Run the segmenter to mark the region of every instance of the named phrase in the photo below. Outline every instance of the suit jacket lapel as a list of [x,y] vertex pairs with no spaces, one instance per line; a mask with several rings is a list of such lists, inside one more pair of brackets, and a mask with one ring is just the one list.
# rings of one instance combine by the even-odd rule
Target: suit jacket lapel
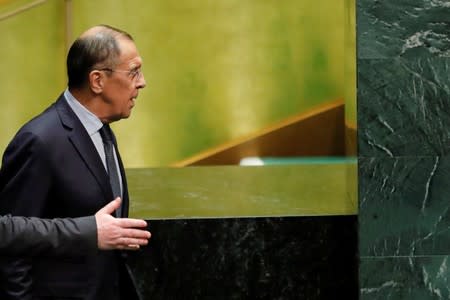
[[85,129],[66,101],[63,95],[61,95],[55,104],[62,123],[68,130],[68,137],[71,142],[85,163],[87,167],[96,179],[103,191],[106,199],[112,200],[112,192],[107,173],[92,141]]

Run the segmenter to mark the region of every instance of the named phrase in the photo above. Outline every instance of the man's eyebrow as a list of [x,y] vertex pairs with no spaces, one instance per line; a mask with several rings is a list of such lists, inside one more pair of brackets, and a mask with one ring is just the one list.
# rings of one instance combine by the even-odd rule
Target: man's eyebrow
[[142,63],[136,62],[134,62],[130,64],[130,67],[132,70],[141,68],[142,67]]

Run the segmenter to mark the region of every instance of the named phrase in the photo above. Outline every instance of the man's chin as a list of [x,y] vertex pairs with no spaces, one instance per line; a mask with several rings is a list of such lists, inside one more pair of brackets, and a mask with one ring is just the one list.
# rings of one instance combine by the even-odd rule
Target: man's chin
[[126,113],[122,114],[120,119],[125,119],[129,118],[131,114],[131,110]]
[[128,119],[131,114],[131,112],[127,112],[129,113],[123,113],[119,115],[113,116],[110,118],[109,117],[110,123],[118,121],[122,119]]

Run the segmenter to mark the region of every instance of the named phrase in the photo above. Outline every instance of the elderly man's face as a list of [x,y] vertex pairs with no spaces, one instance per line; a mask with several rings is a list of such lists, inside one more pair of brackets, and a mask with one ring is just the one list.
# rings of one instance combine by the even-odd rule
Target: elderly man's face
[[103,88],[102,97],[108,108],[107,118],[111,121],[116,121],[123,118],[128,118],[134,105],[140,89],[145,87],[146,83],[141,70],[142,64],[142,60],[133,41],[123,39],[119,39],[118,41],[121,52],[119,62],[111,72],[110,76],[105,80]]

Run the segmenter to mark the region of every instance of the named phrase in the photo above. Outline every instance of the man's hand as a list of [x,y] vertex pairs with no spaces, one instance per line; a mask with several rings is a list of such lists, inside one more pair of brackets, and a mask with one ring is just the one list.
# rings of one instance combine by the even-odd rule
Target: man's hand
[[121,204],[121,199],[118,197],[98,211],[95,215],[97,226],[97,232],[98,248],[102,250],[122,249],[129,250],[135,250],[139,249],[141,245],[146,245],[151,235],[150,232],[142,229],[135,229],[138,228],[146,228],[147,224],[144,220],[124,218],[116,218],[111,215]]

